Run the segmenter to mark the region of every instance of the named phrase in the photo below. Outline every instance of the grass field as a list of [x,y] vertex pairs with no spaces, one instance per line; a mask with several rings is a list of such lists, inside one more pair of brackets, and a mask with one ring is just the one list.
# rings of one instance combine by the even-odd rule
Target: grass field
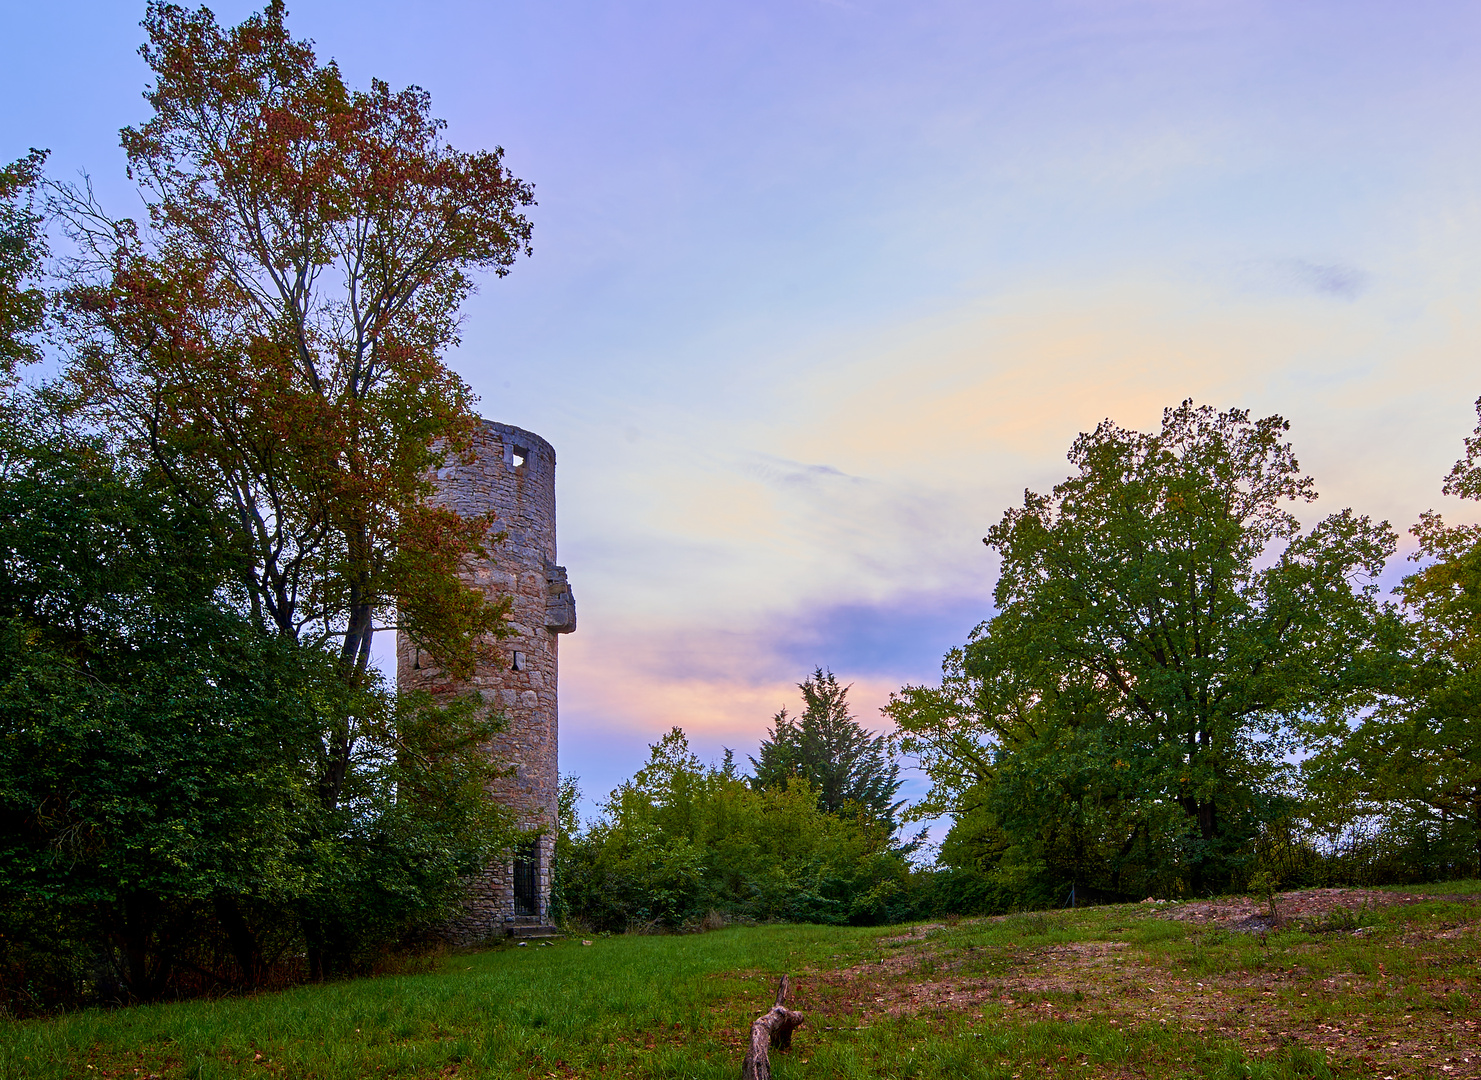
[[1226,924],[1252,909],[1213,905],[1129,905],[910,927],[864,929],[805,926],[740,927],[692,936],[623,936],[450,956],[429,973],[336,983],[256,996],[73,1014],[53,1019],[0,1023],[0,1077],[487,1077],[736,1077],[748,1022],[770,1005],[780,973],[793,974],[792,1006],[808,1014],[790,1053],[772,1055],[776,1077],[1064,1078],[1204,1076],[1226,1080],[1481,1076],[1480,981],[1481,882],[1425,888],[1422,895],[1321,894],[1309,903],[1279,898],[1287,909],[1317,911],[1301,925],[1247,933]]

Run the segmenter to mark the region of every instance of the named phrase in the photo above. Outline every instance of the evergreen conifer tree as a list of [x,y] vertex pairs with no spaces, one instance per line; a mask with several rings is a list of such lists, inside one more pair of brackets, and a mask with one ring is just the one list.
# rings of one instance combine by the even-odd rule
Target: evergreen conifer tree
[[758,758],[752,756],[753,784],[762,789],[785,788],[792,777],[803,776],[817,793],[821,809],[836,814],[852,804],[894,828],[896,812],[903,803],[894,800],[900,786],[899,770],[882,736],[873,736],[851,715],[847,695],[850,687],[839,684],[834,674],[819,667],[805,682],[798,684],[804,699],[804,712],[792,718],[784,707],[775,716],[767,737],[760,745]]

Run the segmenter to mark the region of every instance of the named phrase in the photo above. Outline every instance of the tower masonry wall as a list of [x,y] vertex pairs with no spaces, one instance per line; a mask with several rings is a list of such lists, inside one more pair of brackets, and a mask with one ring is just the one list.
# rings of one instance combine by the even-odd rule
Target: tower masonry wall
[[455,943],[470,943],[508,932],[519,923],[548,923],[558,799],[558,635],[575,630],[575,606],[564,568],[556,565],[555,452],[548,442],[529,431],[485,420],[476,429],[471,462],[452,460],[437,472],[434,502],[469,517],[495,512],[493,531],[507,533],[507,539],[490,546],[491,559],[469,568],[463,578],[495,600],[511,597],[510,636],[498,643],[498,662],[480,661],[468,681],[457,680],[435,666],[431,657],[398,632],[397,683],[404,690],[426,690],[441,699],[476,691],[488,710],[503,713],[507,727],[488,744],[489,753],[510,768],[490,785],[488,795],[515,811],[520,829],[535,840],[534,880],[538,911],[517,914],[512,853],[468,880],[464,914],[446,930]]

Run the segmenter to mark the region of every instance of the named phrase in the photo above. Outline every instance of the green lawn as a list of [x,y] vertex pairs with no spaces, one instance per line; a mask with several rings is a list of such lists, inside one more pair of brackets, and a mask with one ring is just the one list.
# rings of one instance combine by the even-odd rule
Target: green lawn
[[0,1077],[424,1077],[546,1076],[736,1077],[748,1021],[769,1006],[781,972],[794,975],[793,1005],[808,1015],[790,1054],[773,1055],[776,1077],[1016,1078],[1199,1075],[1221,1080],[1340,1076],[1481,1077],[1477,966],[1480,883],[1423,902],[1359,911],[1360,932],[1287,929],[1260,936],[1174,919],[1179,910],[1133,905],[911,928],[753,927],[674,937],[622,936],[451,956],[430,973],[351,981],[236,999],[163,1005],[0,1024]]

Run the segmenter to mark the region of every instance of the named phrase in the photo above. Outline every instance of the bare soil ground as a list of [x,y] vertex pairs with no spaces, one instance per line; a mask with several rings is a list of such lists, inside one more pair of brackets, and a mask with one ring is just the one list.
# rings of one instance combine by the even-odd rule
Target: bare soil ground
[[[1420,892],[1404,893],[1374,889],[1328,888],[1281,893],[1275,898],[1276,916],[1272,918],[1269,907],[1264,901],[1250,897],[1232,897],[1219,900],[1184,903],[1171,906],[1165,910],[1166,917],[1194,923],[1216,925],[1249,932],[1269,931],[1284,922],[1323,919],[1338,909],[1354,912],[1396,905],[1409,905],[1436,898]],[[1161,902],[1153,900],[1147,906],[1157,906]]]

